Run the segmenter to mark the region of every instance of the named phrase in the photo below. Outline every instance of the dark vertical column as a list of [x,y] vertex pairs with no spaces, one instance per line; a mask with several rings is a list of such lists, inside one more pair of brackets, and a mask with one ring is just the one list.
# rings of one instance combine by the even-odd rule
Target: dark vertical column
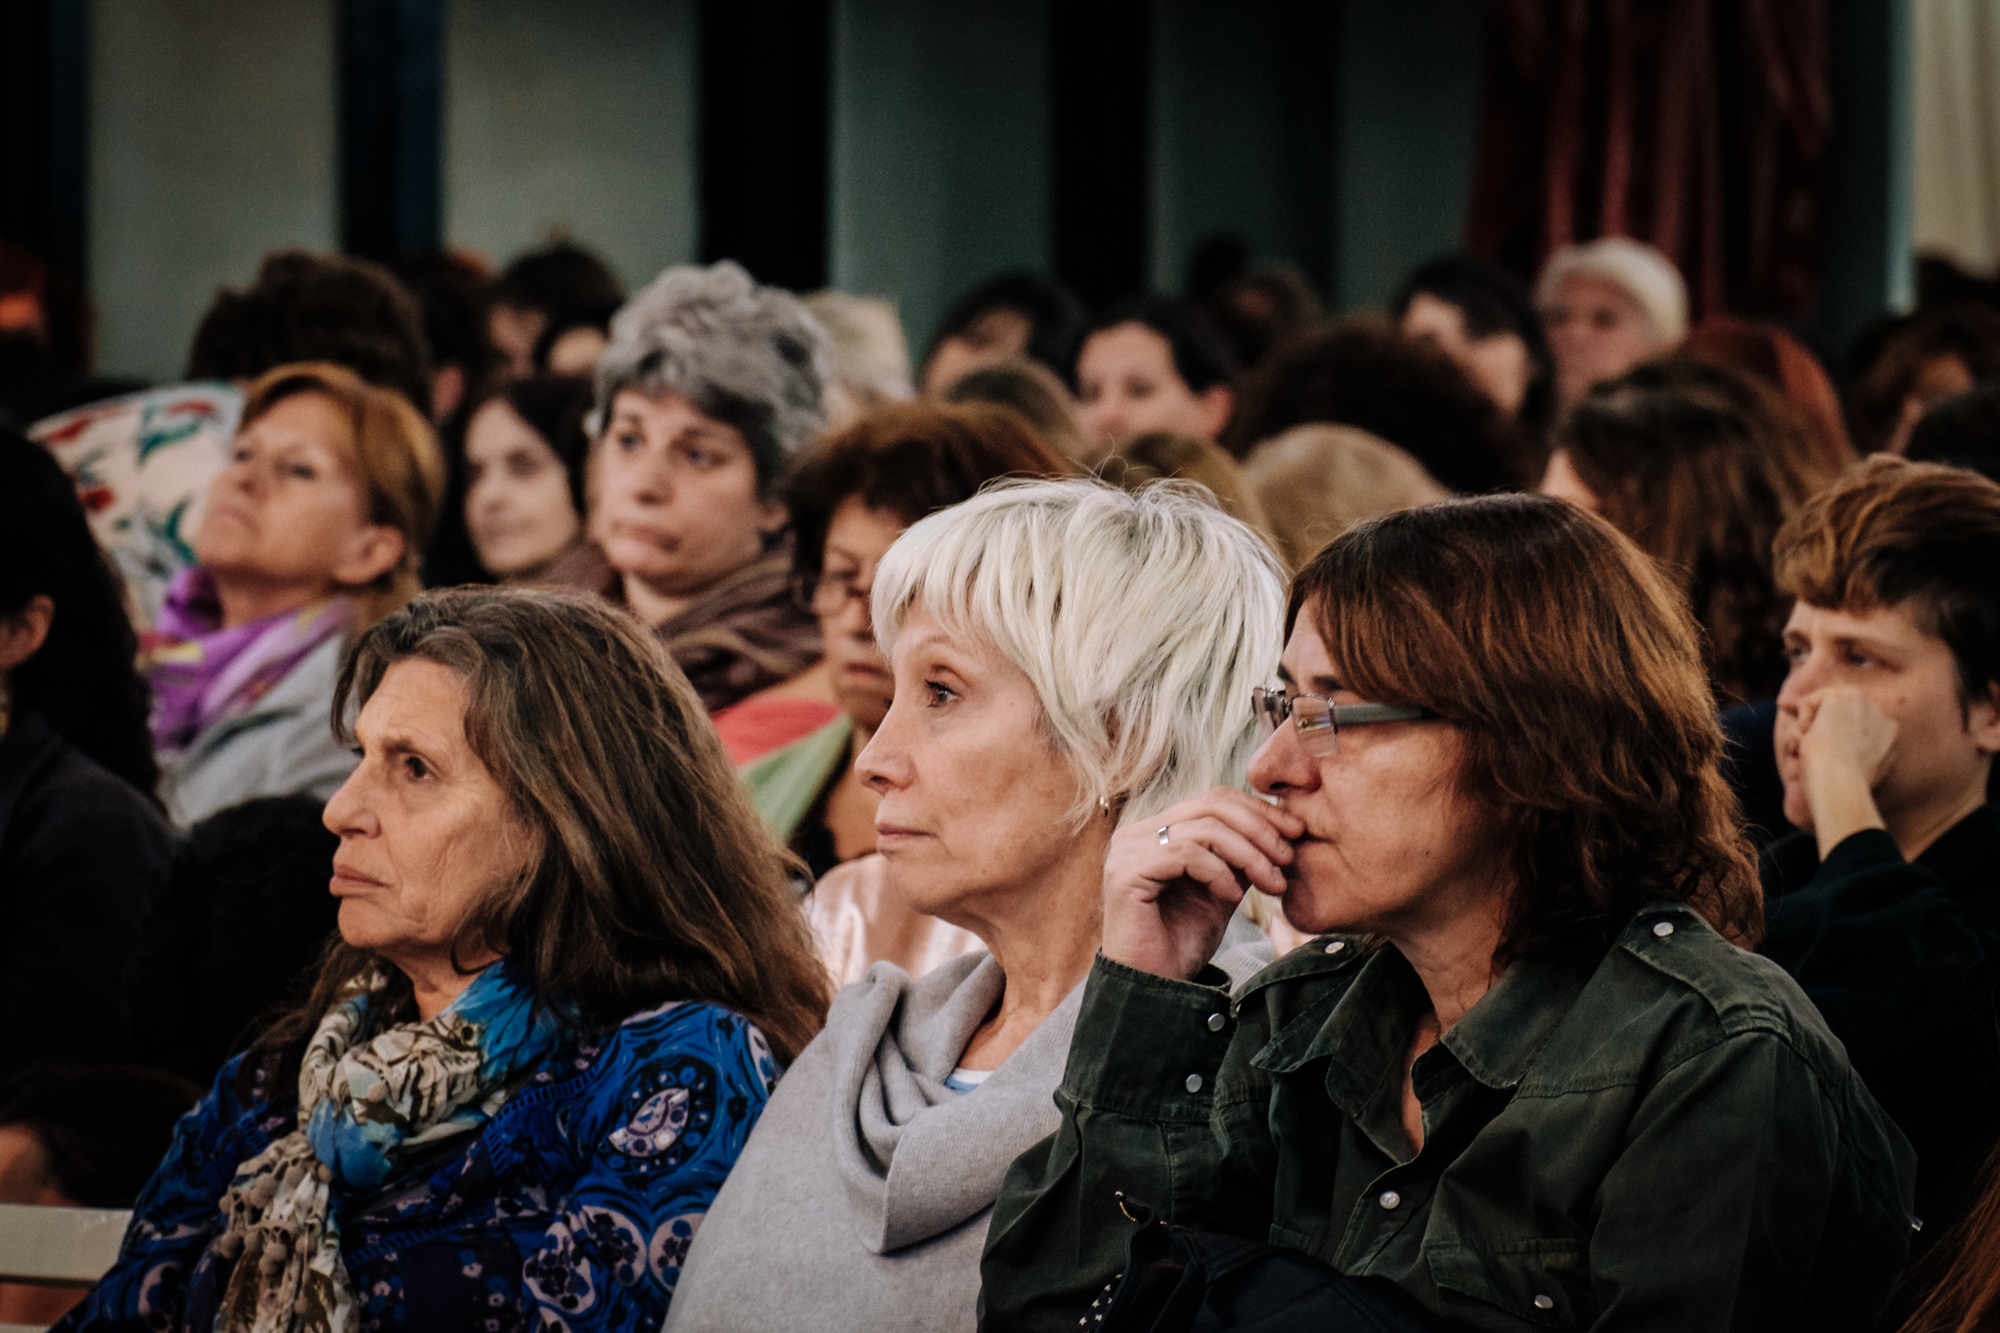
[[1142,291],[1148,286],[1152,170],[1150,148],[1153,39],[1151,0],[1062,0],[1054,6],[1052,22],[1053,136],[1053,252],[1056,273],[1092,306]]
[[340,117],[341,241],[346,252],[384,262],[412,250],[436,246],[441,238],[440,197],[442,38],[442,0],[342,0],[340,11]]
[[757,4],[704,0],[699,9],[700,128],[700,253],[704,262],[733,258],[761,281],[802,291],[825,285],[827,272],[830,39],[830,0],[771,0]]
[[1281,0],[1277,7],[1278,54],[1277,69],[1283,118],[1284,157],[1291,180],[1291,197],[1297,261],[1335,309],[1340,307],[1337,218],[1334,190],[1340,167],[1337,154],[1335,78],[1340,56],[1340,24],[1337,6],[1328,0]]
[[84,279],[87,256],[86,189],[87,0],[0,0],[0,235],[46,258],[59,270],[79,283]]
[[1827,6],[1829,94],[1833,112],[1822,193],[1821,270],[1818,333],[1838,355],[1868,321],[1913,297],[1913,34],[1909,0],[1840,0]]

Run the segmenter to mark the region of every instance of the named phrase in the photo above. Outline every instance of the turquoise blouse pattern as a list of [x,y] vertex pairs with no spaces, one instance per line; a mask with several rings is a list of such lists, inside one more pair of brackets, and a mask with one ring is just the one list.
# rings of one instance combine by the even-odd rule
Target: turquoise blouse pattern
[[[682,1002],[632,1016],[606,1036],[560,1043],[474,1137],[454,1139],[377,1189],[334,1194],[343,1255],[359,1301],[361,1330],[557,1331],[615,1333],[657,1329],[665,1318],[692,1237],[759,1117],[779,1072],[763,1035],[743,1017],[713,1004]],[[115,1266],[59,1329],[209,1331],[233,1265],[211,1247],[224,1223],[218,1204],[238,1165],[296,1127],[295,1098],[240,1100],[233,1089],[240,1056],[224,1067],[206,1098],[180,1122],[169,1153],[141,1196]]]

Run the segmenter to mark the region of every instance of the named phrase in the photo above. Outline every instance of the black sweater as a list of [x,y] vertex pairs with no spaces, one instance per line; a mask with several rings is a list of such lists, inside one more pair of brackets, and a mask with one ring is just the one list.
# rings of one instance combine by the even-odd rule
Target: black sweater
[[1979,1165],[2000,1130],[2000,826],[2000,808],[1989,803],[1962,819],[1913,862],[1905,861],[1887,832],[1868,829],[1844,839],[1822,863],[1810,832],[1780,840],[1764,854],[1763,879],[1770,910],[1764,952],[1791,973],[1822,1013],[1871,1091],[1909,1137],[1918,1154],[1917,1211],[1925,1223],[1921,1241],[1930,1241],[1967,1206]]
[[0,748],[0,1084],[26,1065],[83,1063],[127,1058],[130,1022],[124,996],[145,910],[167,879],[171,834],[163,815],[134,788],[84,756],[36,714],[26,711],[15,717]]

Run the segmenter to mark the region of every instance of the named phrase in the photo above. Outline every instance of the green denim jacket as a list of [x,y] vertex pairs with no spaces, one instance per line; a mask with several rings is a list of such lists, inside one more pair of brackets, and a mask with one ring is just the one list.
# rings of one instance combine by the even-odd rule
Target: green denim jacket
[[1081,1312],[1121,1267],[1130,1227],[1114,1198],[1123,1190],[1182,1224],[1297,1247],[1349,1273],[1386,1275],[1459,1328],[1866,1329],[1897,1277],[1907,1249],[1914,1157],[1795,984],[1774,965],[1727,942],[1686,906],[1662,904],[1638,913],[1602,959],[1518,962],[1413,1067],[1426,1144],[1412,1155],[1400,1114],[1402,1057],[1429,999],[1402,955],[1348,936],[1317,939],[1256,975],[1233,1001],[1208,973],[1186,983],[1096,961],[1057,1098],[1063,1125],[1015,1161],[997,1203],[983,1260],[982,1331],[1073,1329]]

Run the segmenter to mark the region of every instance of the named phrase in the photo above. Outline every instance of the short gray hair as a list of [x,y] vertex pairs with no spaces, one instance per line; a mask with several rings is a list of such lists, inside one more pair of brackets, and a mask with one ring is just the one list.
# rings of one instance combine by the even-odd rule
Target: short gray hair
[[779,289],[757,284],[741,266],[726,260],[707,266],[682,265],[669,268],[627,302],[612,319],[609,344],[597,365],[595,404],[586,424],[594,440],[603,432],[611,405],[619,393],[633,389],[652,399],[671,393],[685,397],[698,410],[741,431],[753,451],[761,484],[768,488],[779,480],[786,460],[824,427],[823,391],[829,377],[830,347],[827,333],[796,297]]
[[1071,815],[1080,829],[1101,799],[1113,806],[1120,824],[1146,818],[1219,784],[1239,784],[1256,741],[1249,692],[1272,679],[1282,650],[1286,590],[1277,562],[1256,531],[1217,508],[1204,489],[1182,482],[1157,482],[1134,494],[1091,480],[997,482],[971,500],[924,518],[904,532],[884,557],[874,579],[872,605],[878,639],[887,654],[910,610],[919,604],[950,633],[982,637],[1029,677],[1041,702],[1045,733],[1076,774],[1084,791]]

